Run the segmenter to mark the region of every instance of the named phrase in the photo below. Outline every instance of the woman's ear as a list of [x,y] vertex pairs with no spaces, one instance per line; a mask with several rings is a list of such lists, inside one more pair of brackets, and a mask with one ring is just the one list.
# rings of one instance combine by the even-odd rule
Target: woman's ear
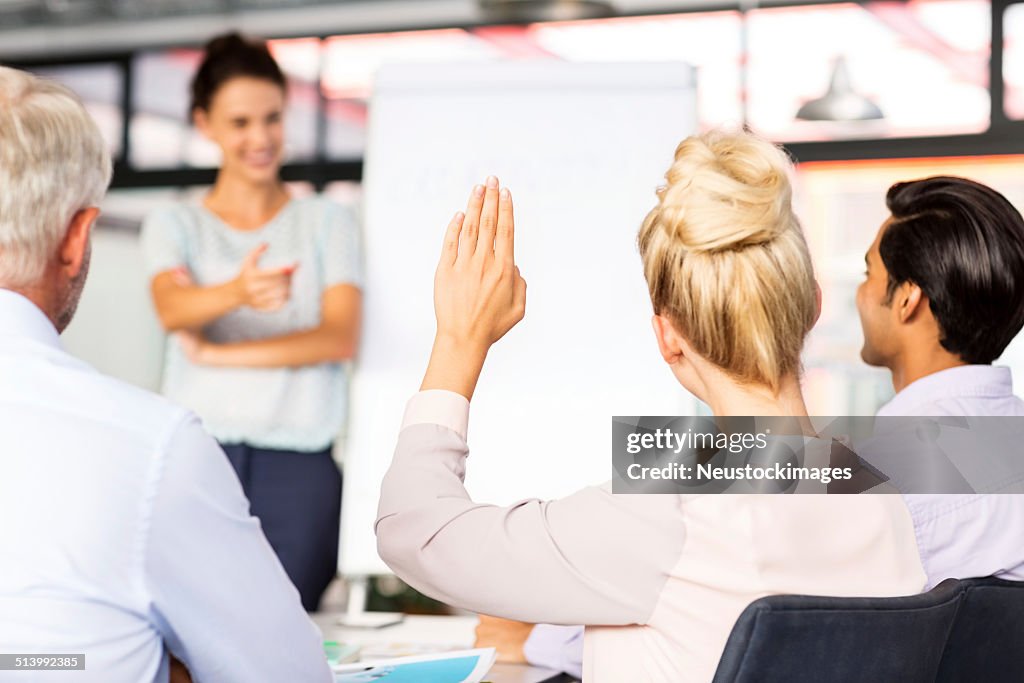
[[815,289],[815,312],[813,321],[811,324],[812,329],[816,325],[820,317],[822,309],[822,292],[819,284],[816,279],[814,283]]
[[208,139],[210,138],[209,122],[208,113],[203,109],[197,106],[192,112],[192,117],[193,123],[196,128],[202,135]]
[[693,350],[686,339],[665,316],[653,315],[652,324],[662,357],[669,366],[673,374],[681,385],[699,399],[706,402],[707,389],[699,368],[707,365],[700,355]]
[[677,363],[684,355],[684,344],[681,336],[675,329],[670,321],[664,316],[656,314],[652,318],[652,324],[660,352],[665,362],[671,365]]

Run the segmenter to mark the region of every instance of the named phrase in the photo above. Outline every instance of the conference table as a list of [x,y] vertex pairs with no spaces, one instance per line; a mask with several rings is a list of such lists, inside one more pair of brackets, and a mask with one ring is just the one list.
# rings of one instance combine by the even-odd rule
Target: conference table
[[[467,649],[473,646],[477,618],[471,615],[463,616],[406,615],[399,624],[377,628],[355,628],[341,625],[342,612],[319,612],[311,616],[322,632],[325,640],[356,644],[368,651],[381,650],[399,651],[404,647],[414,650],[422,650],[424,654],[430,649]],[[530,665],[496,663],[484,680],[494,683],[573,683],[576,679],[563,673]]]

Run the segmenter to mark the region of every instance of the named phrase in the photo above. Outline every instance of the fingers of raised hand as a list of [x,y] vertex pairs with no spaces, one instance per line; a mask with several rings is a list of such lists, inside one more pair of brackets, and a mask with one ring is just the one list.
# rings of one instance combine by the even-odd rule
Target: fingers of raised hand
[[502,188],[499,194],[498,203],[496,231],[494,242],[494,253],[496,258],[510,264],[514,262],[514,212],[511,194],[508,188]]
[[498,179],[494,176],[489,176],[486,182],[483,204],[481,209],[479,234],[474,253],[478,258],[488,258],[494,254],[494,243],[498,220],[499,194],[499,186]]
[[453,264],[458,254],[460,240],[460,236],[465,218],[465,214],[460,211],[455,214],[447,227],[444,239],[444,243],[442,253],[442,265],[449,266]]
[[484,202],[485,189],[484,185],[476,185],[472,190],[466,210],[459,241],[458,254],[459,258],[470,256],[474,253],[478,239],[479,231],[481,210]]
[[513,314],[515,318],[515,322],[522,320],[525,315],[527,286],[525,279],[521,275],[518,267],[514,267],[513,298]]

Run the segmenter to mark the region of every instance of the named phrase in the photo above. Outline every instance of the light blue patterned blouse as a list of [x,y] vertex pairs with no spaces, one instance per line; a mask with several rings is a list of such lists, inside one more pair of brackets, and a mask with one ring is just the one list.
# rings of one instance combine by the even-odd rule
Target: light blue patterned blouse
[[[313,328],[320,323],[322,293],[326,288],[343,283],[362,286],[359,231],[355,219],[347,209],[322,197],[292,199],[272,220],[257,230],[245,231],[231,228],[202,205],[179,204],[153,211],[143,223],[141,242],[150,276],[185,265],[198,286],[218,285],[237,276],[245,256],[263,241],[270,245],[260,260],[260,267],[266,268],[299,262],[293,277],[290,301],[280,311],[260,312],[243,306],[207,326],[204,331],[210,341],[223,343],[272,337]],[[298,368],[224,368],[191,364],[173,338],[168,343],[162,388],[164,395],[199,414],[209,432],[222,443],[247,443],[256,447],[314,452],[329,446],[338,435],[346,416],[348,390],[344,363],[326,363]]]

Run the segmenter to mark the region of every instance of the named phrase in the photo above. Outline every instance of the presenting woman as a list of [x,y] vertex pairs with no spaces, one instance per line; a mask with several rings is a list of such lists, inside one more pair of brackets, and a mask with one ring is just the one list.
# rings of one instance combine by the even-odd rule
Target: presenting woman
[[[393,462],[383,482],[376,529],[379,553],[398,575],[418,589],[458,607],[526,622],[585,625],[584,679],[590,683],[633,681],[679,683],[711,681],[732,625],[747,604],[765,595],[895,596],[918,593],[925,584],[911,519],[900,497],[887,495],[614,495],[608,486],[590,487],[557,501],[525,500],[507,508],[472,502],[461,481],[471,460],[466,439],[470,401],[489,348],[524,317],[526,288],[514,260],[512,198],[492,177],[485,187],[475,187],[465,214],[458,213],[449,226],[435,280],[436,339],[421,388],[408,405]],[[710,133],[684,140],[639,234],[639,247],[653,306],[653,327],[659,351],[676,379],[720,416],[791,416],[810,427],[799,383],[801,347],[818,313],[818,296],[807,246],[791,206],[788,159],[778,148],[749,134]],[[807,456],[828,463],[831,444],[810,434],[796,434]]]
[[265,46],[231,34],[212,40],[192,84],[192,117],[197,128],[221,149],[223,160],[214,186],[198,204],[180,204],[153,212],[143,226],[142,242],[152,279],[152,294],[160,321],[171,337],[162,387],[167,397],[194,410],[224,447],[266,535],[309,610],[316,610],[323,591],[336,573],[342,477],[332,457],[332,445],[346,418],[347,387],[344,361],[354,356],[358,340],[361,304],[359,239],[356,223],[346,209],[321,197],[293,199],[278,175],[284,153],[285,77]]

